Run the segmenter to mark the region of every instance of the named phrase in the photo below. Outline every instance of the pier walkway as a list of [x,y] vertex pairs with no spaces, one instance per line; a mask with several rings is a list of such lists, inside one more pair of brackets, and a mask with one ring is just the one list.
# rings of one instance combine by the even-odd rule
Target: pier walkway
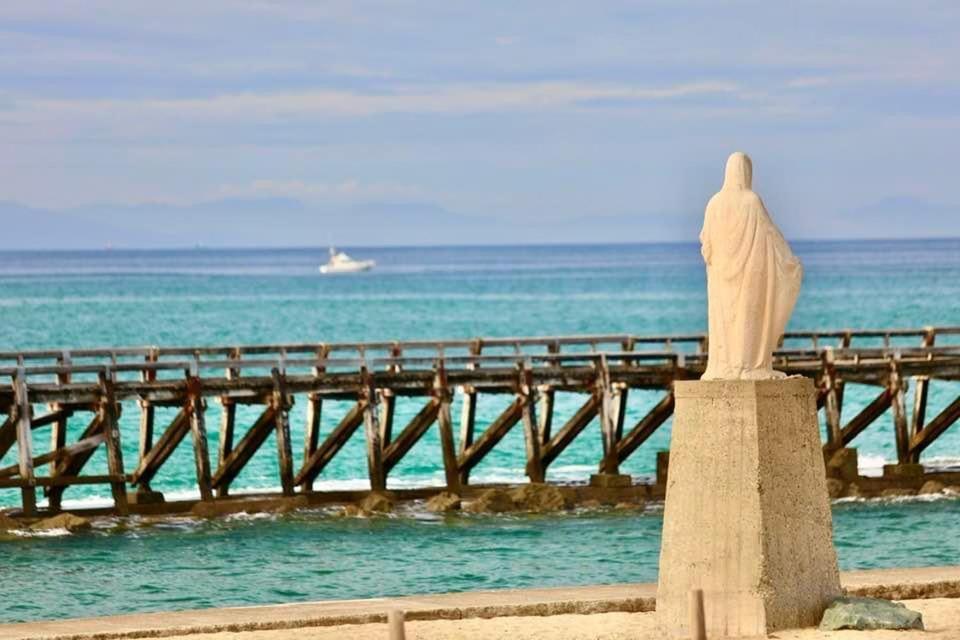
[[[111,486],[115,513],[129,512],[128,488],[149,496],[151,482],[180,443],[189,437],[194,452],[196,483],[202,502],[228,497],[231,483],[271,434],[275,434],[278,483],[284,496],[313,493],[313,484],[356,431],[362,428],[366,445],[366,470],[372,490],[384,490],[391,471],[434,424],[439,432],[440,452],[447,487],[456,492],[470,481],[471,470],[518,424],[524,433],[526,473],[531,482],[543,482],[549,465],[598,417],[603,445],[596,476],[617,479],[620,466],[673,414],[673,381],[698,378],[706,364],[706,338],[701,335],[653,336],[601,335],[429,341],[193,347],[154,347],[0,352],[0,411],[7,416],[0,427],[0,457],[16,447],[17,463],[0,469],[0,488],[18,488],[22,494],[22,515],[37,515],[37,487],[48,497],[46,511],[59,512],[64,492],[69,486],[100,483]],[[778,370],[814,378],[826,426],[825,452],[844,448],[888,410],[892,412],[899,464],[919,466],[922,452],[960,418],[960,395],[935,416],[927,417],[927,399],[931,381],[960,381],[960,327],[929,327],[917,329],[851,330],[787,333],[773,363]],[[140,416],[137,460],[124,461],[119,420],[121,411],[133,408]],[[636,424],[625,424],[626,400],[632,390],[662,390],[662,396]],[[302,463],[295,467],[288,412],[294,401],[307,403]],[[843,416],[844,386],[850,382],[876,386],[876,397],[854,416]],[[513,400],[489,425],[478,425],[475,414],[479,396],[506,393]],[[320,434],[320,416],[325,400],[346,400],[352,403],[332,432]],[[407,425],[394,429],[394,409],[397,397],[421,397],[423,407]],[[211,402],[221,403],[219,452],[208,452],[206,415]],[[554,397],[559,391],[582,394],[583,403],[571,416],[555,416]],[[85,465],[100,446],[106,449],[108,474],[83,475]],[[90,418],[77,441],[67,442],[67,419],[82,414]],[[236,425],[237,405],[258,405],[259,417],[250,425]],[[169,424],[156,424],[156,407],[175,407],[179,411]],[[35,431],[49,427],[51,446],[38,455]],[[463,396],[456,429],[451,408],[455,392]],[[914,402],[908,411],[905,400],[908,383],[914,386]]]

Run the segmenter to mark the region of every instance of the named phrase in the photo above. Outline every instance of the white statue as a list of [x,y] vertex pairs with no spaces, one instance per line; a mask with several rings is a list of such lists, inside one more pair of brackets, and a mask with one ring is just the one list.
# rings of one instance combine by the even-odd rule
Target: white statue
[[803,272],[801,264],[768,214],[760,197],[751,190],[753,164],[746,154],[737,151],[727,159],[723,188],[710,199],[706,209],[704,225],[700,237],[707,273],[709,330],[707,367],[702,380],[750,380],[780,378],[786,374],[772,370],[772,354],[782,336],[799,294]]

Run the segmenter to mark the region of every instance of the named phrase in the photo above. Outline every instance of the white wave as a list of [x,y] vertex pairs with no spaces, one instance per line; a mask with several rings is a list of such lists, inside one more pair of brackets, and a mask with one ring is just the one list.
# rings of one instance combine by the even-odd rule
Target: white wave
[[54,529],[38,530],[26,530],[22,529],[12,530],[9,532],[20,537],[37,537],[41,538],[56,537],[60,537],[72,535],[66,528],[52,528]]
[[889,463],[882,455],[866,454],[860,454],[858,451],[858,470],[861,476],[876,477],[882,476],[884,465]]
[[227,515],[224,519],[227,521],[244,521],[267,520],[276,519],[276,514],[267,512],[261,512],[249,513],[244,511]]

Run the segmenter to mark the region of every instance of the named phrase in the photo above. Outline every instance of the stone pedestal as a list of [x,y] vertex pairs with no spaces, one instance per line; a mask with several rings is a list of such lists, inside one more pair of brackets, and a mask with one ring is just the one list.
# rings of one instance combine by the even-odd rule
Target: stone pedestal
[[675,383],[676,408],[674,417],[657,596],[657,614],[666,636],[689,637],[688,591],[695,588],[703,589],[708,637],[764,636],[773,630],[817,625],[827,604],[841,593],[835,550],[832,541],[832,522],[817,422],[815,392],[811,381],[804,378],[758,381],[679,381]]
[[591,487],[606,488],[628,488],[632,486],[632,476],[624,474],[616,474],[600,473],[591,475],[589,483]]
[[840,479],[846,482],[853,482],[857,480],[859,476],[858,461],[858,453],[856,448],[842,448],[825,452],[824,457],[827,477]]
[[883,465],[883,477],[888,478],[914,478],[924,476],[924,468],[922,464],[914,463],[902,463],[900,464],[889,464]]

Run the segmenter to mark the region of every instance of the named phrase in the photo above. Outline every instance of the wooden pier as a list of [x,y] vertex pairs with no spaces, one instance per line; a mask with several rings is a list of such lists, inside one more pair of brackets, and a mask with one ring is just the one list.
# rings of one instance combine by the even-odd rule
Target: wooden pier
[[[531,482],[542,482],[551,463],[599,417],[603,455],[597,462],[597,475],[616,477],[622,464],[673,414],[673,381],[700,377],[706,362],[706,338],[701,335],[658,336],[604,335],[590,336],[181,348],[157,347],[0,352],[0,402],[5,419],[0,429],[0,458],[16,446],[16,463],[0,469],[0,488],[19,488],[23,515],[37,515],[37,487],[46,495],[49,513],[60,511],[64,490],[73,485],[103,484],[111,487],[115,513],[128,513],[128,489],[148,495],[151,482],[180,443],[189,436],[194,453],[196,482],[202,502],[226,499],[233,481],[271,434],[275,434],[278,483],[284,496],[313,493],[313,485],[355,432],[363,427],[370,489],[385,490],[389,473],[434,424],[437,428],[447,488],[456,492],[469,483],[472,469],[519,423],[524,434],[526,473]],[[904,465],[919,464],[922,452],[960,418],[960,395],[929,420],[926,403],[932,381],[960,381],[960,327],[928,327],[917,329],[805,332],[788,333],[775,357],[775,368],[815,379],[827,429],[825,452],[845,447],[888,410],[892,411],[898,461]],[[119,420],[122,410],[139,410],[140,422],[137,460],[123,460]],[[876,398],[854,416],[843,416],[844,386],[849,382],[877,386]],[[662,397],[636,424],[625,424],[627,396],[633,390],[662,390]],[[302,462],[295,465],[288,412],[295,401],[307,403]],[[508,394],[513,400],[488,426],[476,424],[477,398],[489,394]],[[326,400],[346,400],[353,403],[330,433],[320,433],[320,416]],[[421,397],[422,409],[395,434],[394,410],[397,397]],[[219,448],[212,463],[207,439],[209,402],[220,402]],[[583,394],[583,404],[570,416],[555,416],[554,397],[559,391]],[[107,475],[83,475],[84,467],[99,447],[106,448]],[[89,417],[88,425],[76,442],[67,442],[67,419],[80,413]],[[251,425],[237,425],[237,405],[256,405],[261,413]],[[50,427],[50,449],[38,456],[35,450],[36,431]],[[156,423],[157,407],[175,407],[178,412],[169,424]],[[456,427],[451,409],[455,393],[463,395]],[[913,407],[906,407],[907,384],[915,386]]]

